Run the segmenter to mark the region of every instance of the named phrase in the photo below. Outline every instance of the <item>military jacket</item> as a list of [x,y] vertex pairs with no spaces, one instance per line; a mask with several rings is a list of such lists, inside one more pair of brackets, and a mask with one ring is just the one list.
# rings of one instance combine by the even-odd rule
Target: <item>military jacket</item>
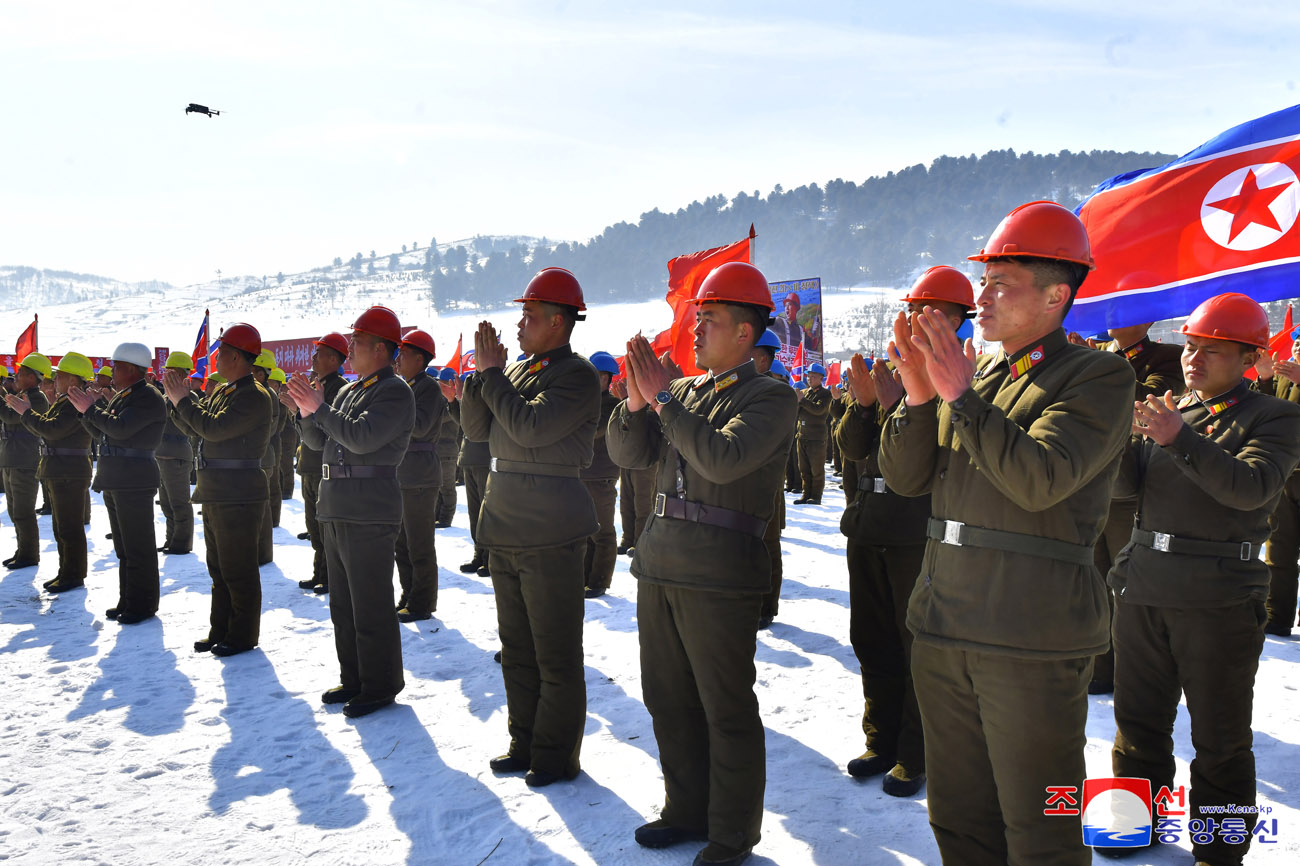
[[827,420],[830,412],[831,396],[830,391],[819,385],[817,388],[809,388],[804,391],[802,398],[798,398],[797,433],[798,437],[806,441],[825,441],[828,435]]
[[[28,431],[42,440],[41,454],[36,474],[38,479],[69,479],[89,481],[92,475],[92,466],[89,454],[91,440],[90,433],[81,422],[81,415],[65,395],[57,397],[47,411],[40,413],[33,410],[22,416],[23,425]],[[48,453],[51,449],[85,451],[82,455]]]
[[878,451],[882,426],[896,406],[882,408],[878,402],[864,408],[854,400],[843,401],[844,409],[835,431],[835,437],[844,459],[861,462],[857,491],[845,491],[849,502],[841,519],[841,532],[859,543],[878,546],[914,545],[926,543],[926,526],[930,513],[930,496],[905,497],[890,489],[883,479],[879,465]]
[[[589,537],[599,529],[594,503],[579,476],[581,468],[591,464],[596,426],[600,411],[600,379],[594,367],[566,345],[505,366],[475,372],[466,381],[460,412],[466,437],[488,442],[495,469],[489,473],[477,526],[477,543],[490,549],[521,550],[566,545]],[[508,472],[499,461],[507,461]],[[528,464],[538,464],[531,472]]]
[[[375,524],[400,524],[402,517],[402,501],[396,469],[405,455],[416,415],[415,401],[411,388],[388,366],[361,379],[347,384],[337,394],[332,405],[324,405],[301,422],[300,429],[305,443],[322,451],[322,466],[328,465],[330,477],[322,477],[317,507],[317,521]],[[391,475],[381,470],[374,477],[348,477],[335,467],[393,467]]]
[[[24,469],[30,471],[36,471],[39,460],[39,438],[24,425],[21,417],[0,398],[0,468]],[[30,401],[30,412],[44,413],[49,407],[49,401],[38,386],[21,393]]]
[[[475,440],[463,435],[460,442],[457,465],[464,468],[486,467],[490,465],[491,454],[488,442]],[[460,400],[450,402],[448,412],[459,425],[461,421],[460,412]]]
[[1134,370],[1136,381],[1135,400],[1144,400],[1147,395],[1163,396],[1169,390],[1176,396],[1181,394],[1185,387],[1181,363],[1182,346],[1158,343],[1145,336],[1138,344],[1122,349],[1112,342],[1112,350],[1129,361]]
[[[656,468],[656,494],[748,514],[764,526],[773,519],[777,502],[772,492],[781,490],[798,407],[796,394],[789,386],[757,373],[751,360],[715,378],[706,374],[674,380],[668,388],[674,398],[657,414],[650,408],[630,413],[624,400],[608,423],[607,442],[612,460],[628,469]],[[639,579],[661,584],[716,591],[768,593],[771,583],[770,559],[761,533],[756,536],[736,529],[651,514],[637,543],[630,571]]]
[[407,451],[398,469],[399,484],[403,488],[438,487],[442,482],[441,462],[434,448],[446,415],[447,402],[436,380],[422,370],[409,382],[415,402],[415,413],[413,426]]
[[[980,358],[972,388],[951,404],[936,399],[913,407],[901,401],[884,428],[879,452],[880,468],[889,486],[904,496],[931,494],[933,518],[1068,543],[1074,551],[1093,547],[1106,521],[1120,457],[1131,431],[1134,373],[1123,357],[1069,344],[1060,328],[1008,357],[1003,351]],[[1104,653],[1109,643],[1109,600],[1104,582],[1087,551],[1087,565],[1044,556],[929,540],[908,609],[907,624],[919,642],[1027,657],[1074,658]]]
[[[302,436],[302,422],[300,417],[294,412],[294,422],[298,429],[300,440],[297,453],[297,474],[319,477],[322,458],[321,452],[310,447]],[[339,391],[348,381],[338,372],[327,375],[318,381],[317,386],[322,392],[323,405],[331,406]]]
[[83,422],[99,444],[99,455],[93,487],[96,491],[109,490],[133,490],[158,488],[160,476],[154,457],[161,440],[167,414],[166,402],[156,389],[142,380],[116,392],[106,405],[92,404],[83,415]]
[[271,407],[273,416],[266,448],[262,457],[262,469],[267,470],[273,469],[278,466],[279,458],[281,432],[286,425],[288,413],[287,408],[279,402],[278,396],[270,387],[263,385],[263,387],[271,397]]
[[[249,373],[236,381],[221,384],[206,398],[184,397],[170,410],[179,427],[195,434],[200,439],[196,462],[197,483],[192,498],[195,503],[255,502],[265,500],[268,495],[266,478],[261,463],[273,421],[273,397]],[[240,461],[241,465],[233,466],[216,461]]]
[[458,456],[459,446],[458,438],[460,431],[460,423],[457,417],[447,414],[443,416],[436,440],[436,453],[439,458],[454,457]]
[[[1185,425],[1170,445],[1161,447],[1143,438],[1128,454],[1117,486],[1121,492],[1138,497],[1140,529],[1201,541],[1262,544],[1269,537],[1268,519],[1276,507],[1285,482],[1300,462],[1300,406],[1253,391],[1245,379],[1227,393],[1203,402],[1190,393],[1179,403]],[[1132,542],[1118,553],[1108,579],[1124,602],[1154,606],[1195,607],[1227,606],[1251,598],[1266,599],[1269,582],[1268,567],[1255,556],[1219,557],[1160,551]]]
[[600,396],[600,411],[593,448],[593,456],[591,464],[582,470],[581,477],[586,480],[615,479],[619,478],[620,470],[610,457],[606,441],[606,432],[610,418],[621,401],[605,390]]
[[[156,451],[155,456],[160,459],[170,459],[193,460],[193,446],[188,435],[180,430],[175,423],[175,416],[169,411],[166,415],[164,428],[160,443]],[[155,388],[164,399],[165,406],[165,393],[161,385],[152,382],[150,386]]]

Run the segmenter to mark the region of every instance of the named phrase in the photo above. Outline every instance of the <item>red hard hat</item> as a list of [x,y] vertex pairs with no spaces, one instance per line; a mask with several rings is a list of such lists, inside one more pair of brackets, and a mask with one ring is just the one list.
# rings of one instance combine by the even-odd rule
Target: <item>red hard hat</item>
[[363,312],[352,325],[352,331],[365,333],[396,344],[401,343],[401,328],[397,315],[387,307],[376,305]]
[[979,254],[970,256],[968,260],[984,262],[1009,257],[1028,257],[1054,259],[1086,265],[1090,270],[1095,269],[1086,229],[1078,217],[1070,210],[1054,202],[1046,201],[1035,201],[1017,207],[1000,222]]
[[424,331],[419,329],[414,329],[406,334],[401,341],[401,345],[409,345],[424,352],[431,358],[436,355],[435,342],[431,335]]
[[254,355],[260,355],[262,348],[262,342],[259,331],[249,324],[237,323],[226,328],[220,335],[220,341],[231,346],[242,350]]
[[701,284],[692,302],[698,304],[712,302],[743,304],[758,306],[771,310],[776,310],[767,280],[760,270],[750,264],[741,262],[727,262],[711,271]]
[[347,358],[349,348],[347,338],[337,332],[330,332],[313,342],[318,346],[324,346],[338,352],[342,357]]
[[964,306],[969,310],[974,309],[974,296],[972,284],[966,276],[956,269],[949,266],[939,265],[927,269],[916,282],[908,293],[901,300],[905,302],[919,302],[944,301]]
[[1233,341],[1267,349],[1271,333],[1267,314],[1257,302],[1245,295],[1237,293],[1226,293],[1211,298],[1200,304],[1187,319],[1180,330],[1184,335]]
[[586,308],[581,287],[576,277],[569,271],[560,267],[548,267],[538,272],[529,282],[522,297],[516,298],[515,302],[539,301],[570,306],[584,312]]

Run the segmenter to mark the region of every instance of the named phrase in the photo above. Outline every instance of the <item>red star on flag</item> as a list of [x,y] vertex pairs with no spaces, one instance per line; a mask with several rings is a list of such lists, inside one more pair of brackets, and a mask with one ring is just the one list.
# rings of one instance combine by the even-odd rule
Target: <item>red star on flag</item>
[[1253,222],[1275,230],[1282,231],[1270,207],[1271,203],[1285,191],[1289,184],[1285,182],[1271,187],[1259,188],[1254,170],[1252,169],[1247,172],[1240,191],[1237,195],[1207,204],[1211,207],[1234,214],[1228,241],[1230,243]]

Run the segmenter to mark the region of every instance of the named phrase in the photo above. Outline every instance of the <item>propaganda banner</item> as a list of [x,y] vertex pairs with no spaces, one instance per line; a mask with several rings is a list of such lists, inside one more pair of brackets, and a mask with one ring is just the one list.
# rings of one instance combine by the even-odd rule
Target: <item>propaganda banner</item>
[[821,285],[820,276],[802,279],[769,283],[777,316],[771,328],[783,345],[776,355],[783,365],[790,366],[802,345],[804,364],[823,363],[823,331]]

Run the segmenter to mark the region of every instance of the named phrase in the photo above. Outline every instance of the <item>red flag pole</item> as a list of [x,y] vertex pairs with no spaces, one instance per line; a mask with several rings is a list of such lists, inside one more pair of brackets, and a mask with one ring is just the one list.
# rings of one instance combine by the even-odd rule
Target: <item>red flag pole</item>
[[34,313],[33,324],[33,351],[38,351],[38,314]]

